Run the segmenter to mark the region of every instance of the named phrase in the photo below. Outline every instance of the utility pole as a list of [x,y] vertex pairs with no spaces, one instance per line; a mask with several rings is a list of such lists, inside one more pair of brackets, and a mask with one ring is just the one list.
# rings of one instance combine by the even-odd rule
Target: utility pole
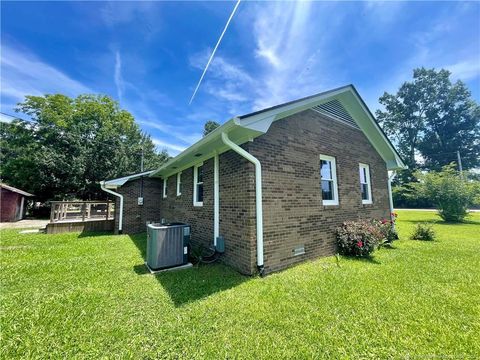
[[140,169],[143,174],[144,168],[144,144],[142,140],[141,156],[141,169]]
[[[143,205],[143,199],[144,181],[143,176],[141,177],[140,188],[140,197],[138,200],[138,205]],[[144,139],[142,139],[141,156],[140,172],[143,173],[144,171]],[[141,197],[141,201],[140,199]]]
[[459,150],[457,150],[457,156],[458,164],[460,175],[460,176],[463,180],[463,170],[461,158]]

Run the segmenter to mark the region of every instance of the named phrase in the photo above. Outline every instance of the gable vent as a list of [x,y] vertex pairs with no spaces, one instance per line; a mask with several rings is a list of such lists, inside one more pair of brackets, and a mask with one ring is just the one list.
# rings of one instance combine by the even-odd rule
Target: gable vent
[[343,106],[338,100],[335,99],[330,101],[323,104],[312,107],[312,111],[313,110],[326,115],[332,117],[345,123],[357,129],[360,129],[355,121]]

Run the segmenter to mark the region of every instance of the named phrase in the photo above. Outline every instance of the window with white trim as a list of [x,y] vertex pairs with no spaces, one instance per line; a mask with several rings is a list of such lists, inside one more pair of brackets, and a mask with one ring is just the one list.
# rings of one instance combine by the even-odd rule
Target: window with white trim
[[336,163],[335,158],[330,156],[324,155],[320,155],[320,169],[321,185],[322,199],[323,205],[339,205],[338,194],[337,178],[336,169]]
[[360,184],[361,188],[361,192],[362,204],[372,204],[371,182],[370,177],[369,165],[360,163],[359,166]]
[[164,178],[163,181],[163,198],[166,198],[167,196],[167,178]]
[[179,196],[181,195],[181,178],[182,172],[178,172],[180,173],[177,173],[176,184],[176,195]]
[[194,166],[194,181],[193,202],[194,206],[203,206],[203,192],[204,188],[203,183],[203,163]]

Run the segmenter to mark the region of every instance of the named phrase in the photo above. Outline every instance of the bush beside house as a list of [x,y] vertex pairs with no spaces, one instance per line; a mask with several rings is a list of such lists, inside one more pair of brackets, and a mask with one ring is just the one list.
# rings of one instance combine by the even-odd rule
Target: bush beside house
[[429,199],[436,207],[441,218],[448,222],[462,222],[468,214],[468,208],[473,205],[478,201],[479,191],[478,181],[472,180],[468,180],[466,177],[455,170],[455,164],[453,164],[443,167],[441,171],[432,171],[427,173],[417,172],[416,176],[419,181],[416,183],[412,183],[412,187],[416,192],[418,197]]

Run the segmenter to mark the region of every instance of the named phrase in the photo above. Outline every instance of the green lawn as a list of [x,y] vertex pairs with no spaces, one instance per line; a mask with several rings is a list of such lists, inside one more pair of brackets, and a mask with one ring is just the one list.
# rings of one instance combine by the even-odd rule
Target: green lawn
[[[341,258],[338,266],[335,257],[319,259],[264,278],[246,278],[221,265],[206,266],[154,276],[147,274],[143,266],[145,237],[107,236],[20,234],[16,231],[1,231],[1,359],[24,357],[83,358],[111,357],[156,358],[433,358],[480,358],[480,214],[471,215],[467,224],[457,225],[444,224],[431,212],[399,211],[400,240],[393,249],[382,249],[369,261]],[[407,240],[416,221],[436,221],[437,242],[424,242]]]

